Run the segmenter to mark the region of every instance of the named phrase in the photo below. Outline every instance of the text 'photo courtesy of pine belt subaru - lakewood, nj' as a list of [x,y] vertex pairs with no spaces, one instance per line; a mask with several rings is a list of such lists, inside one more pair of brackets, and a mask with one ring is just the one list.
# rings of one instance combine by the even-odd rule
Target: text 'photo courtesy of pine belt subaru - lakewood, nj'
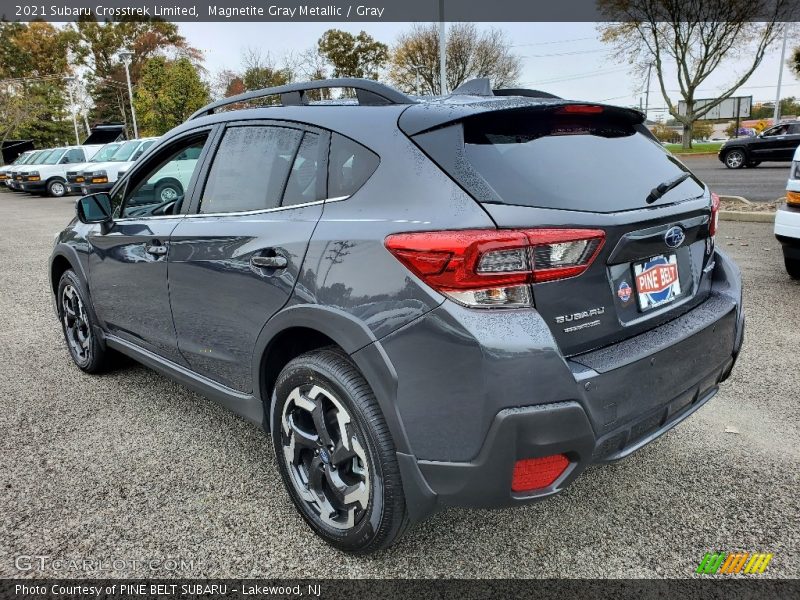
[[[99,373],[121,352],[213,399],[269,431],[283,482],[300,514],[320,537],[341,550],[364,553],[388,547],[410,525],[447,506],[509,507],[541,499],[566,489],[589,464],[619,460],[661,435],[704,405],[729,375],[741,348],[744,324],[740,275],[734,263],[714,245],[720,201],[681,163],[666,151],[644,126],[642,113],[625,108],[565,100],[535,90],[492,90],[487,80],[472,80],[445,97],[410,97],[372,80],[342,79],[290,85],[238,95],[209,105],[155,143],[111,190],[79,199],[76,218],[56,237],[49,277],[67,347],[78,368]],[[311,91],[345,87],[350,93],[338,100],[313,101]],[[183,169],[181,192],[165,197],[157,191]],[[273,95],[281,104],[242,109],[242,102]]]

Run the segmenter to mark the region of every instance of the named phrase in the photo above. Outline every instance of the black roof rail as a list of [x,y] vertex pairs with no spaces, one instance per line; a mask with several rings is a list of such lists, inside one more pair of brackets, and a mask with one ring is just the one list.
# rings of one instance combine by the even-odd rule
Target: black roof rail
[[560,97],[550,93],[538,90],[519,88],[509,88],[507,89],[497,89],[493,90],[494,96],[518,96],[536,98],[562,99]]
[[279,95],[283,106],[295,106],[307,104],[305,93],[309,91],[331,88],[345,88],[354,89],[359,105],[376,106],[403,104],[414,104],[418,102],[393,88],[373,80],[358,78],[336,78],[289,84],[247,92],[226,98],[210,103],[194,113],[189,120],[212,114],[218,109],[228,105],[235,104],[273,95]]

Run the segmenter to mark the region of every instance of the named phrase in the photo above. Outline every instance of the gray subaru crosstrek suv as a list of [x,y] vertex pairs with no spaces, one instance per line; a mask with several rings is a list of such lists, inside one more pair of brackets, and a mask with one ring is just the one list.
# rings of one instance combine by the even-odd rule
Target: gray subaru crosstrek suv
[[[471,81],[443,98],[411,98],[371,80],[341,79],[289,85],[229,98],[204,108],[149,149],[111,191],[79,199],[76,217],[57,238],[50,265],[52,289],[68,349],[78,367],[92,374],[108,366],[116,352],[128,355],[217,401],[270,431],[282,479],[299,512],[318,535],[341,550],[365,553],[389,546],[409,525],[447,506],[498,507],[519,505],[561,492],[589,465],[620,459],[661,435],[708,402],[731,372],[743,339],[740,272],[715,245],[719,199],[649,134],[638,111],[599,104],[568,101],[530,90],[491,90],[486,81]],[[193,152],[182,195],[165,200],[152,191],[177,172],[176,159]],[[276,95],[281,104],[242,109],[243,102]],[[328,88],[347,88],[341,100],[318,100]]]

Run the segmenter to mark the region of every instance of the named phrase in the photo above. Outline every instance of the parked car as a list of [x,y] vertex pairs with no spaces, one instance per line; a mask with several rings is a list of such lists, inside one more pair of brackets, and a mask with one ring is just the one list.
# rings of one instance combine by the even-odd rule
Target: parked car
[[34,151],[33,155],[23,164],[15,166],[9,171],[6,185],[11,189],[15,191],[22,191],[22,176],[27,169],[31,169],[45,160],[53,153],[54,149],[50,148],[37,151]]
[[101,191],[107,191],[111,189],[118,179],[120,170],[125,170],[133,164],[158,138],[147,138],[125,141],[107,161],[92,165],[84,169],[82,176],[81,190],[83,194],[95,193]]
[[[445,98],[414,99],[372,80],[334,79],[251,92],[212,103],[166,135],[109,191],[80,198],[76,218],[56,239],[48,277],[71,360],[86,373],[98,373],[120,352],[184,383],[270,431],[278,468],[296,509],[319,536],[339,549],[364,554],[388,546],[410,525],[447,506],[504,507],[531,503],[564,490],[591,464],[619,460],[657,438],[707,403],[731,372],[743,340],[741,277],[735,263],[714,245],[720,200],[651,136],[638,110],[567,100],[527,90],[492,91],[487,80],[470,81]],[[193,154],[177,198],[148,191]],[[352,89],[359,101],[309,103],[308,92],[331,87]],[[281,105],[217,112],[265,96],[279,96]]]
[[786,190],[786,200],[777,210],[774,229],[776,237],[782,246],[786,271],[792,279],[800,279],[800,148],[797,148],[794,155]]
[[85,162],[93,157],[100,149],[102,145],[89,145],[87,146],[69,146],[56,149],[38,165],[29,169],[23,169],[21,183],[22,190],[29,193],[45,194],[54,197],[62,197],[68,193],[66,175],[70,165]]
[[93,157],[89,161],[70,166],[70,169],[66,172],[67,188],[67,193],[74,194],[81,193],[81,188],[84,181],[83,173],[94,165],[105,162],[112,158],[123,143],[124,142],[111,142],[101,147]]
[[718,157],[729,169],[736,169],[744,167],[756,167],[763,161],[791,161],[795,151],[800,144],[800,121],[788,121],[767,129],[757,136],[730,139],[722,145],[718,153]]
[[13,168],[23,165],[35,155],[35,151],[31,150],[22,153],[11,163],[0,168],[0,184],[5,185]]

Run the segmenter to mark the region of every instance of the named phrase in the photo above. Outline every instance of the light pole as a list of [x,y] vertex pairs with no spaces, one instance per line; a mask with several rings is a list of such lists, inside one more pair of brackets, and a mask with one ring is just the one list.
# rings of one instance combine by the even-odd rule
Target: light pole
[[439,3],[440,18],[439,31],[439,46],[440,68],[440,81],[441,95],[447,95],[446,82],[446,30],[444,16],[444,0],[440,0]]
[[76,145],[80,145],[80,141],[74,103],[72,90],[71,85],[74,80],[75,82],[75,77],[67,77],[66,79],[70,105],[70,110],[74,128],[76,143]]
[[130,76],[129,67],[130,62],[134,55],[134,53],[129,50],[124,50],[119,53],[119,56],[123,63],[125,68],[126,75],[129,94],[131,114],[132,116],[132,122],[135,140],[139,137],[135,111],[134,107],[132,87]]
[[780,102],[782,79],[782,74],[784,66],[786,48],[787,44],[788,31],[788,27],[784,24],[784,33],[779,69],[777,85],[776,98],[774,112],[773,125],[777,125],[780,117]]

